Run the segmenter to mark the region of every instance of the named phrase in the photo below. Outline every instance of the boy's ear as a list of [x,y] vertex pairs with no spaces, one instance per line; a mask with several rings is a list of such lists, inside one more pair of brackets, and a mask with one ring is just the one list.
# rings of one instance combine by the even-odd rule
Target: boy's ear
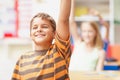
[[53,40],[55,38],[56,32],[57,31],[53,32]]

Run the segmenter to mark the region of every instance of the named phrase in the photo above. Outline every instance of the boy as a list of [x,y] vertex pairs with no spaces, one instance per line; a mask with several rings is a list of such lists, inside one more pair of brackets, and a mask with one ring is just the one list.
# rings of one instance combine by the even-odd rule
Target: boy
[[[69,30],[69,19],[71,3],[71,0],[61,0],[60,6],[60,10],[57,26],[56,24],[52,17],[51,17],[47,14],[43,13],[39,13],[32,18],[30,25],[30,36],[31,38],[34,42],[35,46],[35,50],[31,52],[28,52],[22,55],[16,64],[14,72],[12,78],[12,80],[69,80],[68,71],[69,64],[71,53],[70,35]],[[55,37],[55,41],[52,45],[52,42]]]

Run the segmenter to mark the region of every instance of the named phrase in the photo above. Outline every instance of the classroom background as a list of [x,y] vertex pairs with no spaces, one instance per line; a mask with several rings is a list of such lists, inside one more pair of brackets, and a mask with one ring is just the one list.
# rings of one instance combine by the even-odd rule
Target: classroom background
[[[15,64],[19,56],[23,53],[27,51],[33,50],[33,44],[30,38],[29,31],[29,25],[31,17],[35,14],[39,12],[44,12],[49,13],[56,21],[57,19],[58,12],[59,6],[59,1],[61,0],[4,0],[0,0],[0,66],[1,64],[0,71],[0,80],[10,80],[14,67]],[[120,36],[119,38],[120,28],[120,7],[119,2],[120,4],[120,0],[76,0],[75,11],[75,19],[78,24],[78,26],[80,22],[86,19],[92,19],[97,21],[99,20],[95,17],[82,18],[84,17],[82,16],[87,14],[87,7],[94,8],[100,12],[104,20],[108,22],[110,26],[110,30],[109,35],[110,45],[109,43],[107,54],[106,56],[109,58],[108,61],[105,61],[105,65],[104,70],[108,70],[119,71],[120,69]],[[103,29],[103,34],[101,35],[104,35],[104,31]]]

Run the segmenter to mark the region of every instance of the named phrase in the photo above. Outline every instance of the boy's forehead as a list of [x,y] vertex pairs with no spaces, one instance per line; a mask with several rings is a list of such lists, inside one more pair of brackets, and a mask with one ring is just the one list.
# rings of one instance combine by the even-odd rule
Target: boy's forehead
[[35,19],[34,17],[33,23],[43,23],[50,24],[50,22],[46,19],[40,18],[42,17],[36,17]]

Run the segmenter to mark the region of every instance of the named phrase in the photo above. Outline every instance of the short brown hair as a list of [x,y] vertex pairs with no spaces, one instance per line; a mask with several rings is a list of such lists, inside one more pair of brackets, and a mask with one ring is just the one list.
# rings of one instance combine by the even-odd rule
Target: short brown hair
[[30,24],[30,30],[31,32],[32,24],[33,20],[37,17],[39,17],[43,19],[48,20],[50,22],[54,32],[56,29],[56,23],[54,19],[49,15],[45,13],[39,13],[37,14],[31,19]]

